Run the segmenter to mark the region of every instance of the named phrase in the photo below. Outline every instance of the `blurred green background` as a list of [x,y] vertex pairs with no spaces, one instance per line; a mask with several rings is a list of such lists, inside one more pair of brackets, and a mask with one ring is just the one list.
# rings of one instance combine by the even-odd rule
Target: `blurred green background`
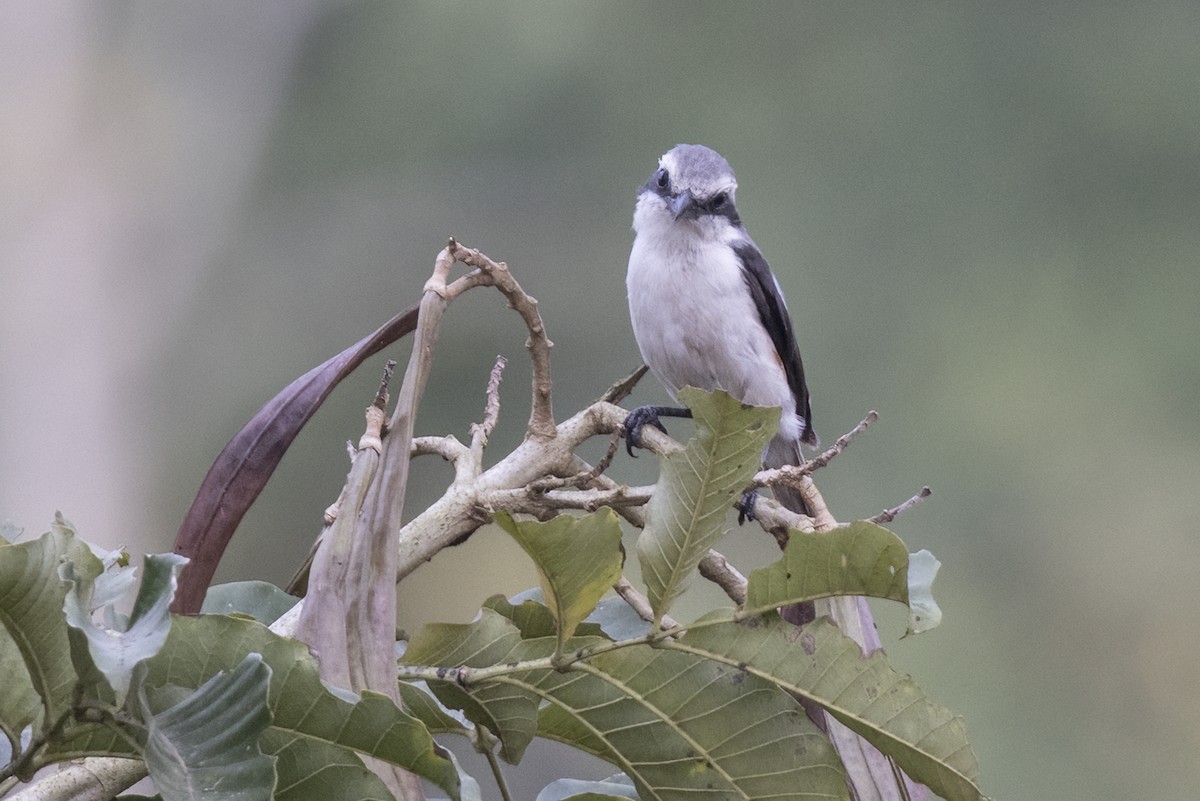
[[[1200,562],[1195,511],[1200,479],[1200,313],[1200,4],[1188,3],[423,3],[5,3],[0,17],[0,515],[41,532],[59,507],[93,541],[164,551],[209,463],[241,423],[282,386],[413,301],[448,234],[507,262],[541,306],[555,348],[556,412],[566,417],[640,362],[625,313],[624,280],[634,194],[665,150],[680,141],[708,143],[729,158],[740,178],[739,208],[787,293],[814,393],[815,425],[827,444],[875,407],[882,419],[818,479],[839,518],[866,517],[930,484],[935,496],[893,525],[913,549],[930,548],[944,563],[937,591],[947,619],[938,631],[899,643],[903,615],[877,607],[890,658],[940,701],[966,717],[988,792],[1002,799],[1192,798],[1200,781],[1200,696],[1193,586]],[[297,441],[227,554],[220,577],[288,580],[345,477],[344,440],[356,438],[384,358],[379,356],[337,392]],[[495,354],[511,358],[494,458],[518,441],[528,410],[523,328],[496,293],[475,292],[449,313],[418,432],[468,434]],[[402,586],[402,625],[469,618],[485,596],[531,586],[534,575],[516,548],[491,529],[426,565]],[[450,474],[442,462],[419,461],[408,513],[432,501]],[[745,528],[722,544],[745,570],[772,558],[772,545]],[[630,484],[653,480],[653,460],[619,458],[611,473]],[[666,395],[647,380],[632,402],[662,402]],[[545,773],[562,769],[557,752],[534,751]]]

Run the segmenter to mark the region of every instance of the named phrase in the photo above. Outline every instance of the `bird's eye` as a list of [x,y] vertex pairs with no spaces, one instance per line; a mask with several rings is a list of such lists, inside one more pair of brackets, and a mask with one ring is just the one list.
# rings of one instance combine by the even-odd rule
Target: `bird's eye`
[[664,169],[659,169],[655,175],[655,181],[657,186],[661,189],[666,189],[669,184],[669,173]]
[[715,209],[719,208],[725,205],[728,200],[728,194],[725,192],[719,192],[711,198],[711,207]]

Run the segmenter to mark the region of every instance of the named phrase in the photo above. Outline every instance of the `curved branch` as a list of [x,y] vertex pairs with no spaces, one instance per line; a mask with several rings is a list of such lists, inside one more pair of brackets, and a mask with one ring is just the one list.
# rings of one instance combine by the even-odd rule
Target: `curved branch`
[[531,413],[527,429],[527,437],[540,438],[553,438],[556,434],[552,404],[552,388],[550,364],[550,349],[553,345],[546,333],[538,308],[538,301],[523,290],[504,262],[496,262],[475,249],[463,246],[452,238],[444,252],[456,260],[475,268],[488,276],[488,282],[504,295],[512,308],[520,314],[530,335],[526,343],[532,362],[532,394]]

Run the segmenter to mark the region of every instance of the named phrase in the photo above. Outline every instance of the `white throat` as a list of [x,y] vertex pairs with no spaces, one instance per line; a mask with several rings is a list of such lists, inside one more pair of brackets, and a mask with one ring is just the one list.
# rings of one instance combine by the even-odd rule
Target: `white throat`
[[651,193],[644,193],[638,198],[633,219],[633,227],[638,237],[646,237],[651,240],[672,240],[677,243],[676,247],[701,246],[705,244],[718,245],[728,245],[747,238],[743,229],[733,226],[726,217],[712,216],[703,216],[698,219],[676,220],[661,198]]

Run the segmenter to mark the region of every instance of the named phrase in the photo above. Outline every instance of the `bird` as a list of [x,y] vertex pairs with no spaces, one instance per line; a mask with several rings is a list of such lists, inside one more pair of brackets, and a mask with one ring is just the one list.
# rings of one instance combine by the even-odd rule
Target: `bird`
[[[811,401],[794,329],[780,285],[758,246],[752,240],[736,208],[737,179],[729,162],[712,148],[694,144],[679,144],[660,157],[657,168],[638,192],[633,220],[635,235],[629,258],[626,283],[632,328],[643,360],[674,401],[678,391],[687,385],[709,391],[721,389],[742,403],[782,408],[779,431],[764,449],[763,467],[803,464],[802,444],[815,448],[819,442],[812,425]],[[628,452],[639,446],[642,428],[648,424],[667,432],[659,417],[691,417],[688,409],[663,406],[640,406],[629,413],[624,425]],[[775,497],[791,511],[806,511],[797,491],[776,486]],[[739,504],[739,523],[752,516],[754,493],[747,493]]]
[[[780,429],[764,449],[762,466],[770,468],[803,463],[802,445],[816,448],[820,443],[813,428],[811,400],[791,318],[778,281],[744,225],[736,207],[737,178],[725,157],[703,145],[679,144],[660,158],[658,168],[639,190],[633,220],[635,235],[629,259],[626,283],[632,327],[644,361],[673,399],[684,386],[723,391],[745,404],[781,407]],[[853,746],[863,767],[846,772],[852,798],[925,798],[890,758],[876,761],[868,744]],[[627,449],[632,456],[645,424],[665,430],[659,417],[691,417],[686,408],[642,406],[630,411],[624,422]],[[797,627],[812,621],[817,612],[810,600],[780,608],[780,616]],[[790,511],[808,514],[802,496],[793,488],[777,485],[772,489],[777,500]],[[748,491],[739,502],[739,524],[753,516],[755,493]],[[813,705],[805,710],[827,732],[831,721]],[[852,742],[844,738],[834,741],[839,753]],[[901,781],[894,793],[886,783]]]

